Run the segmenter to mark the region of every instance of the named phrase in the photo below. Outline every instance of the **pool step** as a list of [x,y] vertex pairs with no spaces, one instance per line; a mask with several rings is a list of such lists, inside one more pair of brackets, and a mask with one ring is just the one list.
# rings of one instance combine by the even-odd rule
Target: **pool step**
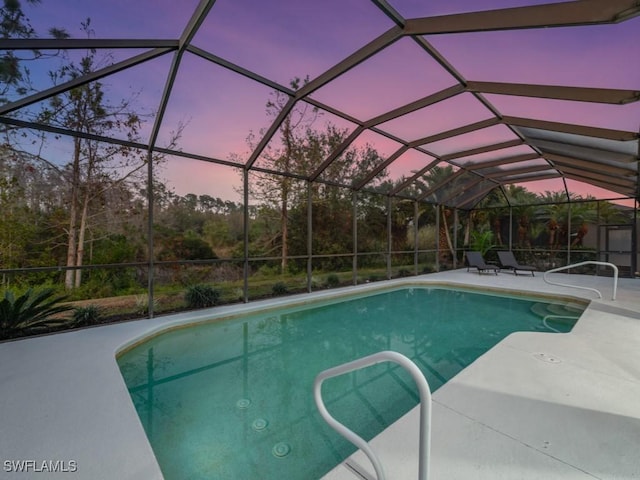
[[551,315],[574,316],[579,317],[584,309],[581,305],[567,302],[562,304],[536,303],[530,308],[532,312],[542,318]]

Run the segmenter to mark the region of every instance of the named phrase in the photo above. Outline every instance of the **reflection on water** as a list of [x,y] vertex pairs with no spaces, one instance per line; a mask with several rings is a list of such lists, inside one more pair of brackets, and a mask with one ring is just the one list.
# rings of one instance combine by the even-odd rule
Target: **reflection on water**
[[[152,339],[117,359],[134,403],[166,479],[317,479],[352,452],[354,448],[329,428],[317,414],[312,394],[313,379],[323,369],[383,350],[396,350],[413,360],[422,370],[434,391],[512,331],[569,331],[583,307],[572,305],[554,305],[518,298],[493,296],[453,290],[412,288],[316,307],[259,315],[172,331]],[[398,365],[386,363],[323,382],[323,398],[332,415],[365,438],[370,439],[418,403],[418,393],[409,375]]]

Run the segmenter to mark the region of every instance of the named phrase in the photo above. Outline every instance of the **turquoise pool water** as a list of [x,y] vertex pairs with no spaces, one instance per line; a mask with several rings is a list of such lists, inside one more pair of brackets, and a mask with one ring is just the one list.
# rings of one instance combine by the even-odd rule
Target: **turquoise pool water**
[[[159,335],[119,356],[118,363],[152,447],[166,480],[213,479],[249,480],[254,479],[318,479],[355,450],[326,425],[317,413],[312,394],[313,380],[319,371],[382,350],[395,350],[412,359],[420,367],[434,391],[510,333],[517,331],[569,331],[584,307],[517,297],[505,297],[438,288],[407,288],[323,305],[302,307],[178,329]],[[418,403],[417,391],[407,372],[392,364],[383,364],[324,382],[323,396],[331,414],[365,438],[372,438]]]

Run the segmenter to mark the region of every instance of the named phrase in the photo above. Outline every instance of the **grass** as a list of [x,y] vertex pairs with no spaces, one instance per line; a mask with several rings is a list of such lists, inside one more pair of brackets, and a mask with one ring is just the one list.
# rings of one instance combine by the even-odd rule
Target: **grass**
[[[141,287],[137,293],[103,298],[95,298],[68,302],[64,304],[74,308],[84,308],[90,305],[100,309],[100,324],[112,323],[127,320],[147,318],[147,313],[140,308],[141,297],[146,297],[146,291]],[[287,273],[281,275],[267,274],[258,272],[249,278],[248,287],[248,298],[252,301],[276,296],[307,292],[307,279],[306,272],[294,274]],[[156,285],[154,296],[154,315],[161,315],[186,311],[188,307],[185,298],[187,287],[175,284],[167,285]],[[312,291],[316,291],[353,285],[353,272],[350,270],[341,272],[314,272],[312,279]],[[244,282],[240,280],[211,284],[211,286],[220,292],[218,305],[244,302]],[[386,267],[358,269],[357,284],[386,280],[387,276]],[[409,265],[393,265],[391,273],[392,278],[403,277],[414,272],[414,264]],[[418,266],[419,273],[433,265],[424,263]],[[68,312],[69,317],[73,314]]]

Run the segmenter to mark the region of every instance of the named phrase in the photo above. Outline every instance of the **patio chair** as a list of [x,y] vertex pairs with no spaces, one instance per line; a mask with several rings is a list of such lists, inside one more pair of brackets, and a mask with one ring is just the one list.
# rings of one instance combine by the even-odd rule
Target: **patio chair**
[[499,267],[495,265],[490,265],[486,263],[481,253],[477,251],[467,251],[465,254],[467,262],[467,272],[471,268],[476,268],[478,273],[479,274],[487,272],[492,272],[497,275],[499,270]]
[[505,269],[512,270],[515,275],[518,276],[518,270],[525,272],[530,272],[533,277],[534,275],[535,267],[527,265],[520,265],[511,251],[498,251],[497,253],[501,269]]

